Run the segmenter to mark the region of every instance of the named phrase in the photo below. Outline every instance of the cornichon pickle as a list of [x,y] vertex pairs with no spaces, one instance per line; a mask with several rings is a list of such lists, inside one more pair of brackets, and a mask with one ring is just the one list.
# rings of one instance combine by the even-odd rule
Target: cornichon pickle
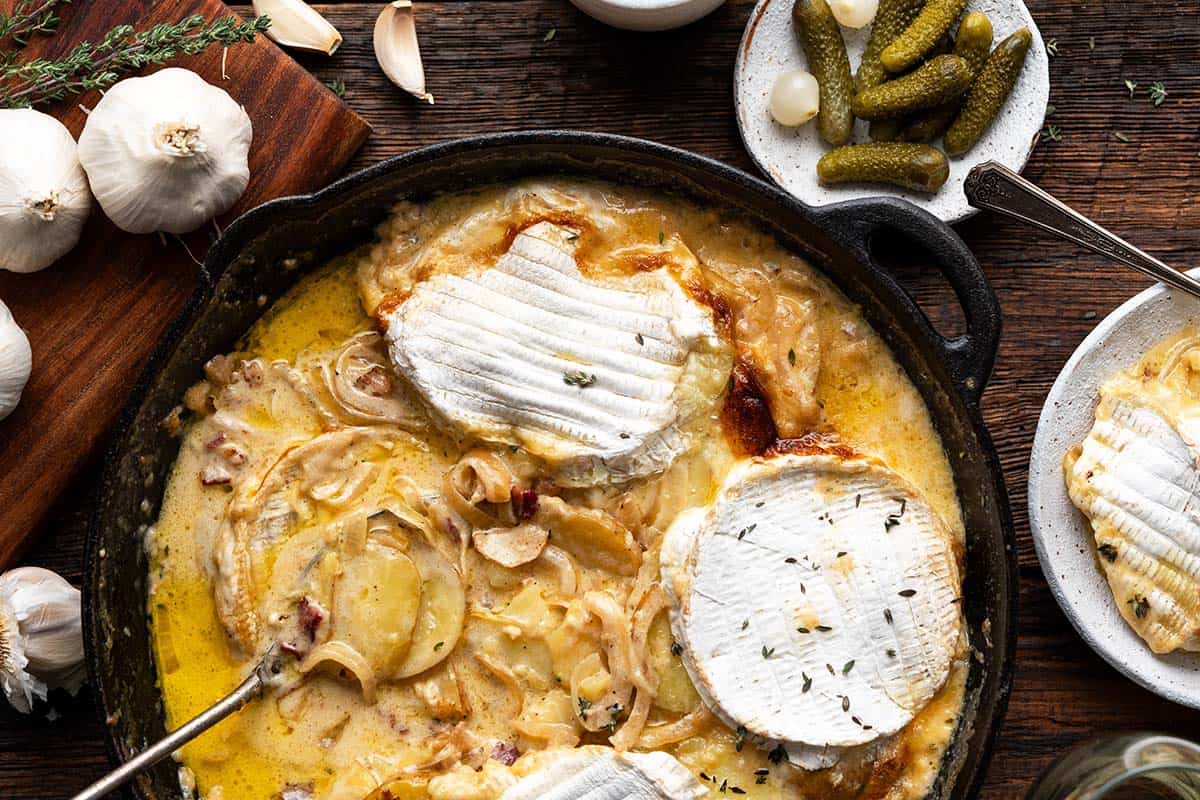
[[900,118],[915,111],[931,108],[944,104],[962,95],[971,83],[971,72],[965,60],[955,55],[942,55],[933,59],[911,73],[856,95],[852,105],[854,115],[864,119],[871,120]]
[[871,28],[869,38],[860,62],[855,78],[855,91],[861,92],[879,85],[886,81],[890,76],[879,60],[880,53],[914,21],[925,4],[925,0],[880,0],[876,16]]
[[889,120],[877,120],[870,122],[868,133],[872,141],[879,142],[895,141],[899,138],[902,132],[902,124],[900,120],[887,119]]
[[993,25],[985,13],[973,12],[966,15],[960,23],[952,52],[966,60],[973,73],[979,73],[990,54],[993,38]]
[[794,0],[793,21],[808,62],[809,70],[818,81],[820,106],[817,118],[818,131],[826,142],[835,146],[845,144],[851,136],[854,120],[851,108],[851,97],[853,93],[853,79],[840,27],[825,0]]
[[[987,16],[979,12],[973,12],[966,15],[959,26],[953,52],[967,62],[973,76],[977,76],[988,58],[993,38],[993,27]],[[904,141],[930,141],[944,134],[958,114],[962,106],[962,98],[920,113],[906,122],[895,138]]]
[[980,71],[958,117],[954,120],[944,138],[947,154],[960,155],[970,150],[992,124],[1017,81],[1032,41],[1032,33],[1026,28],[1022,28],[1001,42],[991,54]]
[[825,185],[852,182],[884,183],[915,190],[932,193],[940,189],[949,176],[949,164],[944,152],[927,144],[888,142],[873,142],[838,148],[827,153],[817,162],[818,179]]
[[949,128],[959,111],[961,102],[957,100],[950,103],[921,112],[912,118],[905,121],[896,134],[894,141],[917,142],[929,142],[941,136]]
[[928,54],[942,36],[947,33],[966,7],[967,0],[929,0],[912,23],[880,53],[880,60],[884,68],[891,73],[899,73],[917,63]]

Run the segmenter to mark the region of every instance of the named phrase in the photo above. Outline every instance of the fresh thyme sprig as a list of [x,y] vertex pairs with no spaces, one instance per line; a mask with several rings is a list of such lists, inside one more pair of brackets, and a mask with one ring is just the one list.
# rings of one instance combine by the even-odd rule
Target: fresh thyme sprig
[[[11,14],[0,13],[0,42],[10,40],[20,48],[26,45],[30,37],[36,34],[50,34],[56,30],[59,20],[54,10],[59,5],[70,0],[17,0]],[[8,58],[13,54],[5,54]]]
[[124,73],[152,64],[161,64],[182,55],[194,55],[213,45],[229,46],[236,43],[253,41],[256,35],[267,30],[271,21],[263,15],[247,22],[233,16],[208,22],[198,14],[173,24],[163,23],[139,32],[130,25],[116,26],[98,44],[82,41],[61,58],[53,60],[39,58],[20,63],[7,63],[0,67],[0,107],[32,107],[93,89],[109,87]]

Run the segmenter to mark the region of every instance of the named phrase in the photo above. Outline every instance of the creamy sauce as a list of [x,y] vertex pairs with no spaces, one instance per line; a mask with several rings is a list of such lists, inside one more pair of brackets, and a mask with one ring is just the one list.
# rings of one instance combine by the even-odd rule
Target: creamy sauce
[[[502,252],[516,225],[552,208],[577,223],[601,207],[603,224],[582,231],[581,270],[616,283],[633,271],[665,267],[726,313],[731,348],[749,362],[775,418],[772,437],[818,432],[884,461],[920,490],[962,543],[964,532],[951,472],[926,407],[902,369],[856,309],[829,281],[766,235],[723,213],[611,186],[554,183],[491,190],[400,208],[380,230],[380,243],[303,279],[256,324],[239,349],[238,359],[269,368],[263,385],[248,390],[246,377],[201,388],[218,409],[235,410],[251,430],[239,441],[249,460],[213,473],[213,458],[226,445],[211,405],[189,423],[150,544],[155,577],[149,603],[168,727],[176,727],[237,685],[252,659],[231,637],[215,593],[214,553],[228,532],[230,510],[249,472],[258,480],[295,445],[331,431],[331,417],[322,415],[275,370],[331,363],[346,341],[374,327],[369,311],[402,300],[415,282],[437,270],[464,273]],[[495,798],[488,782],[497,741],[523,752],[547,747],[546,724],[585,743],[604,743],[626,723],[627,707],[614,712],[611,728],[579,730],[580,699],[608,697],[616,676],[605,666],[604,627],[585,611],[587,591],[607,593],[623,605],[653,577],[660,533],[681,510],[708,502],[741,447],[726,425],[729,408],[714,407],[689,427],[692,446],[666,473],[629,486],[560,492],[570,508],[595,509],[637,537],[636,563],[623,573],[621,533],[598,534],[586,525],[586,547],[556,538],[575,564],[577,591],[565,591],[563,571],[542,559],[510,570],[454,543],[438,556],[462,569],[468,611],[461,635],[425,673],[379,683],[373,704],[346,673],[318,668],[283,693],[259,700],[183,750],[183,760],[207,798],[273,798],[290,785],[333,800],[365,798],[386,780],[395,797]],[[709,716],[693,712],[699,701],[673,649],[665,613],[650,621],[645,650],[658,684],[643,736],[652,736],[717,791],[722,783],[742,789],[746,798],[922,797],[936,775],[962,706],[967,664],[958,663],[942,691],[879,758],[847,759],[833,769],[809,774],[778,763]],[[470,446],[433,431],[427,423],[413,434],[389,425],[387,445],[356,451],[333,472],[370,474],[357,500],[340,507],[310,501],[289,541],[338,525],[348,511],[403,495],[400,485],[435,494]],[[282,542],[255,549],[253,575],[268,576],[290,558]],[[528,486],[542,474],[536,461],[502,446],[496,452]],[[409,531],[400,546],[417,561],[418,536]],[[253,590],[267,606],[275,599],[265,582]],[[808,393],[792,369],[812,372]],[[687,736],[671,738],[671,725],[687,727]]]

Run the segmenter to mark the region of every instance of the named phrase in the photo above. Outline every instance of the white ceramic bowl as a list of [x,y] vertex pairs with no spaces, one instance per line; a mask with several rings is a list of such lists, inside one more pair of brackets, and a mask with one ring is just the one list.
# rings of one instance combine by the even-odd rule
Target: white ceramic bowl
[[638,31],[658,31],[679,27],[699,19],[719,7],[726,0],[570,0],[574,5],[589,16],[614,27]]
[[[1085,642],[1115,668],[1140,685],[1172,701],[1200,709],[1200,653],[1179,652],[1163,656],[1154,654],[1120,616],[1110,589],[1096,561],[1092,535],[1086,518],[1071,504],[1064,481],[1062,462],[1066,450],[1086,437],[1092,425],[1099,385],[1116,372],[1134,366],[1153,345],[1189,325],[1200,324],[1200,301],[1183,292],[1158,285],[1132,298],[1105,318],[1077,348],[1052,387],[1041,414],[1031,456],[1028,488],[1031,529],[1040,564],[1054,597]],[[1189,273],[1200,277],[1200,268]]]
[[[951,176],[938,193],[931,195],[882,185],[858,184],[823,187],[816,178],[816,162],[831,148],[818,138],[815,122],[795,128],[780,126],[769,115],[770,90],[778,74],[795,69],[807,69],[807,61],[792,27],[791,12],[794,0],[759,0],[747,24],[735,65],[735,102],[738,125],[744,144],[758,167],[776,183],[805,203],[818,206],[861,197],[888,195],[910,200],[949,224],[975,214],[961,189],[970,167],[992,159],[1017,172],[1023,168],[1042,130],[1049,93],[1048,57],[1038,28],[1022,0],[968,0],[968,10],[986,13],[992,22],[996,43],[1022,27],[1029,27],[1034,37],[1021,76],[996,121],[969,154],[950,160]],[[856,71],[869,36],[870,25],[860,30],[842,29],[852,68]],[[867,123],[857,120],[852,143],[868,142]]]

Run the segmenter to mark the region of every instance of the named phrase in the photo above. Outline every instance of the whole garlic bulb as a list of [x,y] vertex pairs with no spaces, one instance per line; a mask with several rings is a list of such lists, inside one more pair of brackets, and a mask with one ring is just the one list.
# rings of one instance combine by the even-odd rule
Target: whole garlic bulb
[[249,182],[248,155],[253,132],[248,114],[223,90],[206,82],[197,73],[181,68],[167,68],[148,76],[124,79],[109,89],[90,114],[79,141],[79,157],[95,195],[106,215],[120,228],[131,233],[169,232],[186,233],[233,206]]
[[21,396],[30,376],[32,368],[32,354],[30,344],[25,333],[17,324],[7,306],[0,300],[0,421],[9,416],[19,403]]
[[38,271],[48,266],[70,250],[78,241],[91,207],[91,199],[87,179],[78,159],[76,142],[67,129],[54,117],[29,109],[1,109],[0,114],[0,221],[0,268],[21,273]]
[[34,697],[45,699],[48,688],[64,687],[74,694],[85,678],[80,592],[53,571],[35,567],[21,567],[0,575],[0,685],[9,701],[19,712],[30,713]]

